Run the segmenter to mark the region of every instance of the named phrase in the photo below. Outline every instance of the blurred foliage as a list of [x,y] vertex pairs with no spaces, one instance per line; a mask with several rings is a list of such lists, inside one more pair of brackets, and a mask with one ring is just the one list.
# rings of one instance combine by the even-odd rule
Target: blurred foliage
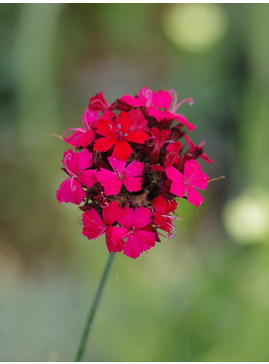
[[[199,21],[201,35],[197,24],[198,4],[186,9],[187,4],[0,4],[0,205],[0,309],[0,361],[69,361],[73,359],[90,304],[107,255],[104,241],[89,242],[81,234],[80,213],[75,206],[58,205],[53,195],[64,177],[60,169],[62,154],[66,147],[59,139],[52,137],[50,133],[62,134],[65,129],[80,125],[80,116],[90,97],[101,89],[110,102],[124,93],[135,94],[143,85],[155,89],[175,89],[181,98],[192,97],[195,101],[194,106],[182,105],[182,113],[198,126],[193,133],[194,142],[206,140],[205,151],[215,161],[214,165],[203,165],[204,170],[213,178],[226,174],[226,179],[208,185],[203,205],[198,209],[181,202],[178,209],[177,238],[171,241],[165,240],[135,262],[122,255],[117,256],[96,319],[85,359],[89,361],[269,361],[269,348],[267,343],[269,318],[269,233],[253,235],[244,245],[243,235],[250,220],[264,218],[259,214],[265,207],[251,211],[253,204],[246,199],[248,189],[268,191],[269,83],[268,58],[269,4],[216,4],[208,13],[204,4]],[[229,201],[235,202],[244,199],[244,211],[234,216],[237,225],[235,232],[231,223],[224,225],[222,215]],[[215,22],[214,15],[222,18],[222,33],[212,38]],[[177,22],[184,14],[188,14],[188,26],[181,28]],[[190,39],[192,47],[176,39]],[[231,208],[229,222],[238,209]]]

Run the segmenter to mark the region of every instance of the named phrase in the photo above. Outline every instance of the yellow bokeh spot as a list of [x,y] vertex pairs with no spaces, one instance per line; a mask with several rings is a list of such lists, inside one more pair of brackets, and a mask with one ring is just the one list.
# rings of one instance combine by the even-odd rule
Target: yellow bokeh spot
[[226,12],[221,4],[171,4],[167,9],[163,17],[163,29],[168,38],[177,46],[191,52],[198,53],[202,53],[210,48],[221,40],[224,36],[228,27],[228,21]]
[[267,191],[255,189],[248,190],[240,196],[228,202],[223,211],[223,220],[225,228],[234,239],[243,244],[250,244],[258,242],[264,242],[268,240],[269,226],[268,222],[269,220],[269,196]]

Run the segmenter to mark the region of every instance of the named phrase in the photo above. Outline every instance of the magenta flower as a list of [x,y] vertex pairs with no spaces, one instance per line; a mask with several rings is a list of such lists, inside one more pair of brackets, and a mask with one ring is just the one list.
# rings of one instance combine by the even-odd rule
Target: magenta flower
[[103,119],[99,119],[96,124],[96,132],[105,137],[95,140],[94,151],[99,151],[104,152],[109,150],[114,145],[113,153],[112,155],[121,160],[127,160],[130,156],[133,151],[129,143],[130,142],[141,144],[143,144],[150,136],[141,129],[134,130],[133,127],[134,121],[128,113],[124,111],[122,111],[115,121],[110,120],[110,121]]
[[204,200],[197,190],[206,188],[209,177],[202,171],[197,161],[200,157],[207,162],[213,163],[204,152],[203,142],[196,146],[189,137],[188,132],[193,130],[195,126],[189,123],[183,115],[177,113],[177,109],[185,102],[192,103],[192,99],[186,99],[178,103],[176,92],[172,90],[156,92],[144,87],[135,96],[125,95],[109,104],[101,91],[90,99],[88,107],[82,115],[82,127],[67,129],[62,138],[80,152],[74,152],[70,149],[64,154],[63,165],[68,177],[60,186],[56,193],[56,197],[59,202],[71,202],[77,204],[83,212],[83,234],[90,239],[95,239],[104,233],[109,252],[122,252],[127,256],[135,258],[159,242],[165,231],[170,239],[177,235],[173,222],[178,218],[173,215],[177,206],[176,199],[183,198],[198,207]]
[[[176,207],[177,209],[177,204],[175,200],[171,201],[166,199],[162,196],[159,196],[153,200],[152,203],[152,207],[157,211],[153,214],[154,218],[153,224],[159,228],[167,232],[168,232],[168,237],[171,238],[175,237],[176,233],[176,231],[172,223],[173,221],[179,219],[176,217],[172,217],[172,216],[168,214],[171,212],[175,212]],[[171,228],[173,232],[173,234],[171,234],[171,233]]]
[[151,222],[152,224],[152,215],[151,211],[147,208],[143,207],[133,209],[127,206],[123,210],[122,214],[118,220],[121,227],[115,226],[111,228],[111,240],[115,243],[121,242],[126,239],[123,250],[124,254],[135,259],[143,252],[153,247],[155,244],[156,235],[152,230]]
[[[63,139],[69,144],[73,146],[77,149],[80,147],[82,147],[86,149],[87,147],[94,139],[95,134],[93,129],[95,122],[98,117],[98,111],[93,111],[89,108],[84,111],[84,112],[82,116],[82,122],[84,126],[84,128],[71,128],[66,130],[63,135]],[[72,133],[69,137],[64,136],[71,130],[76,132]]]
[[95,209],[86,210],[82,216],[83,225],[84,224],[82,232],[88,239],[92,239],[96,240],[96,238],[105,233],[107,247],[110,253],[112,251],[116,252],[123,250],[123,245],[121,241],[114,245],[111,239],[111,232],[110,230],[113,223],[120,217],[122,213],[122,209],[120,207],[117,202],[114,201],[110,203],[106,207],[102,208],[102,213],[103,221]]
[[148,155],[148,159],[151,163],[155,163],[154,164],[158,162],[161,149],[168,138],[170,134],[170,130],[166,129],[164,129],[160,131],[155,127],[150,129],[151,138],[148,141],[148,145],[150,146],[150,150]]
[[175,165],[178,166],[180,159],[179,153],[182,148],[182,146],[181,142],[174,142],[167,145],[164,161],[164,167],[167,167]]
[[105,99],[101,90],[99,93],[98,93],[94,96],[90,98],[90,102],[88,105],[89,108],[93,110],[104,111],[108,109],[109,109],[110,105],[109,104]]
[[71,202],[75,204],[80,204],[83,200],[86,195],[82,185],[89,189],[97,182],[96,175],[96,170],[86,170],[92,166],[93,160],[92,154],[91,154],[86,150],[82,150],[81,152],[75,153],[70,149],[64,153],[64,157],[62,161],[65,170],[70,177],[61,183],[60,187],[56,192],[56,197],[59,203],[66,202]]
[[168,91],[164,91],[160,90],[157,92],[151,90],[145,87],[138,92],[137,97],[129,96],[131,95],[124,95],[120,100],[133,107],[146,107],[148,115],[154,117],[158,122],[165,118],[166,113],[157,108],[161,108],[168,109],[172,101],[172,97]]
[[201,195],[197,192],[195,188],[205,190],[209,177],[202,171],[198,162],[192,159],[185,162],[184,168],[184,174],[183,174],[173,167],[167,167],[165,170],[167,176],[172,182],[170,192],[181,198],[187,193],[187,200],[192,204],[198,207],[202,203],[203,199]]
[[189,145],[190,147],[189,153],[192,155],[192,158],[196,158],[200,157],[208,163],[213,163],[213,162],[203,151],[203,146],[205,142],[206,141],[203,141],[197,146],[191,141],[189,137],[185,134],[184,137]]
[[131,162],[125,169],[126,161],[121,161],[114,157],[108,157],[109,162],[114,171],[114,172],[100,167],[100,171],[97,174],[97,179],[101,184],[104,188],[105,194],[110,195],[119,194],[123,184],[129,192],[133,192],[141,190],[142,186],[142,172],[144,167],[143,163],[136,161]]
[[167,110],[166,117],[166,118],[170,119],[174,119],[185,125],[188,129],[189,130],[191,131],[195,129],[195,125],[190,123],[186,118],[186,117],[181,114],[177,114],[176,112],[179,107],[184,103],[187,102],[191,105],[193,104],[193,100],[189,98],[189,99],[182,100],[181,102],[177,103],[177,95],[175,91],[173,90],[168,91],[173,94],[174,98],[174,100],[171,110]]

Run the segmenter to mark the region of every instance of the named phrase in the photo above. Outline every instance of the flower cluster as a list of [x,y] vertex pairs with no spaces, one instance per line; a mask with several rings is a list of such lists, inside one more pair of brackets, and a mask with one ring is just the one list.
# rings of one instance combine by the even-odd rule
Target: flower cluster
[[205,190],[209,178],[202,170],[197,160],[199,157],[210,163],[213,163],[203,151],[203,142],[196,146],[185,132],[196,128],[182,115],[176,112],[183,102],[193,103],[192,99],[187,99],[178,103],[175,90],[155,92],[144,86],[136,96],[125,95],[111,104],[107,103],[101,91],[92,98],[82,116],[82,127],[65,130],[63,140],[74,148],[64,153],[62,162],[68,178],[62,182],[55,195],[59,202],[69,202],[79,205],[82,211],[83,233],[88,239],[94,239],[105,233],[107,247],[110,252],[122,252],[128,256],[136,259],[142,252],[154,246],[156,242],[160,242],[161,231],[167,232],[170,239],[176,235],[173,221],[179,218],[171,215],[177,207],[176,200],[184,198],[197,207],[204,200],[197,189]]

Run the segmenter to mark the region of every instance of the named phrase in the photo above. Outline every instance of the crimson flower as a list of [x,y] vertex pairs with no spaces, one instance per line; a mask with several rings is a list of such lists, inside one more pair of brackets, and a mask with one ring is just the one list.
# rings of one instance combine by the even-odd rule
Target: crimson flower
[[133,258],[137,258],[142,252],[152,248],[155,244],[156,235],[152,230],[151,221],[152,223],[152,215],[151,211],[147,208],[143,207],[133,209],[127,206],[123,210],[122,214],[118,220],[121,227],[115,226],[111,228],[111,239],[116,243],[122,242],[125,238],[127,240],[124,244],[123,253],[128,256]]
[[134,259],[154,246],[156,242],[161,242],[160,238],[166,232],[168,238],[175,238],[176,232],[173,222],[179,218],[174,215],[177,205],[176,200],[186,199],[198,208],[204,199],[197,190],[206,190],[209,178],[202,170],[198,162],[199,157],[209,163],[213,163],[204,152],[204,141],[197,146],[190,140],[189,133],[195,126],[187,121],[186,117],[177,113],[177,109],[185,102],[192,103],[192,99],[186,99],[178,103],[175,90],[162,91],[153,91],[144,86],[135,96],[125,95],[110,104],[104,97],[102,90],[90,99],[89,104],[82,116],[83,127],[67,129],[62,138],[74,148],[75,152],[70,149],[65,153],[62,161],[64,170],[68,176],[56,192],[58,203],[69,202],[79,205],[79,209],[83,211],[82,219],[83,227],[82,233],[89,239],[95,239],[104,234],[108,252],[120,252]]
[[71,202],[75,204],[80,204],[83,200],[86,195],[82,185],[88,188],[92,188],[93,184],[97,182],[96,175],[96,170],[87,170],[92,166],[93,158],[91,154],[86,150],[82,150],[81,152],[75,153],[70,149],[64,153],[64,159],[61,161],[64,165],[64,169],[69,175],[71,177],[62,182],[59,188],[56,193],[56,197],[59,203],[64,202]]
[[100,167],[100,171],[97,174],[97,178],[103,187],[106,195],[110,195],[119,194],[123,184],[129,192],[133,192],[141,190],[142,186],[142,172],[144,167],[143,163],[136,161],[131,162],[125,169],[126,161],[119,160],[114,157],[108,157],[109,162],[114,171],[114,172]]
[[177,109],[184,103],[187,102],[191,105],[193,104],[193,100],[189,98],[187,99],[182,100],[181,102],[177,103],[177,95],[175,91],[174,90],[170,90],[170,93],[172,93],[174,97],[173,105],[172,106],[170,110],[167,110],[166,117],[166,118],[170,119],[174,119],[185,125],[188,129],[189,130],[191,131],[195,129],[195,125],[190,123],[186,118],[184,115],[176,113]]
[[82,232],[88,239],[92,239],[96,240],[96,238],[105,233],[106,238],[106,242],[109,252],[114,251],[114,252],[123,250],[123,245],[120,241],[118,244],[114,244],[111,240],[111,228],[113,223],[121,216],[122,210],[116,201],[112,201],[114,202],[109,203],[106,207],[102,208],[102,213],[103,221],[95,209],[86,210],[82,216],[82,220],[84,224]]
[[134,122],[130,115],[126,112],[122,111],[115,121],[111,120],[99,119],[96,124],[96,132],[104,137],[96,140],[93,149],[96,151],[106,152],[114,145],[113,153],[112,155],[121,160],[127,160],[130,156],[133,150],[128,142],[143,144],[150,136],[141,129],[133,130],[133,126]]
[[164,91],[160,90],[157,92],[151,90],[145,87],[138,92],[137,97],[135,97],[128,95],[124,95],[120,100],[133,107],[145,107],[148,115],[154,117],[158,122],[165,118],[166,113],[157,108],[162,108],[166,109],[169,108],[172,101],[172,97],[168,91]]
[[206,141],[203,141],[197,146],[191,141],[189,137],[185,134],[184,137],[189,145],[190,147],[189,153],[194,157],[192,158],[196,157],[194,158],[200,157],[208,163],[213,163],[213,162],[203,151],[203,146],[205,142]]
[[[82,116],[82,122],[84,126],[84,128],[73,128],[67,129],[63,135],[63,139],[69,144],[73,146],[77,149],[80,147],[82,147],[86,149],[87,147],[94,139],[95,134],[93,128],[96,120],[98,116],[98,111],[93,111],[89,108],[84,111],[84,112]],[[70,131],[75,131],[68,137],[64,136]]]
[[170,192],[181,198],[187,193],[187,200],[192,204],[198,207],[202,203],[203,199],[201,195],[197,192],[195,188],[205,190],[209,178],[201,169],[199,163],[195,160],[192,159],[185,162],[184,169],[184,174],[183,174],[173,167],[167,167],[165,170],[167,176],[172,182]]

